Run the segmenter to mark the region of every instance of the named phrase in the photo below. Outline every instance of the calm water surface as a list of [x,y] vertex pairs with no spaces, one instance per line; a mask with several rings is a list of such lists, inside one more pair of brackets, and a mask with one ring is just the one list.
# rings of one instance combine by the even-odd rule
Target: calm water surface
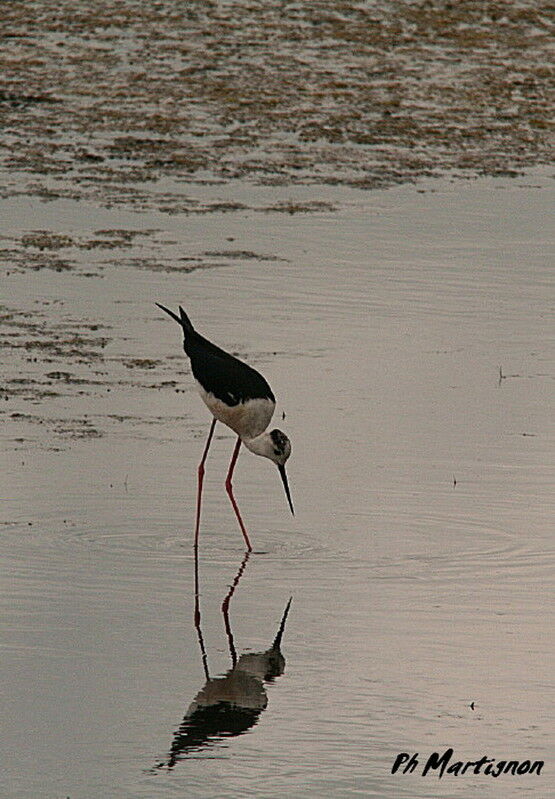
[[[2,795],[11,799],[199,797],[409,797],[547,797],[553,783],[553,626],[549,593],[553,585],[553,284],[547,232],[554,187],[539,173],[520,179],[436,182],[366,194],[349,189],[197,187],[199,199],[225,201],[248,194],[252,203],[328,201],[340,210],[308,214],[243,212],[190,215],[103,209],[92,203],[12,198],[2,202],[6,236],[19,236],[30,227],[71,236],[75,270],[11,271],[3,321],[10,324],[2,447],[7,465],[3,495],[1,613],[4,714]],[[195,593],[192,539],[196,471],[210,419],[194,388],[176,328],[155,308],[154,303],[183,304],[200,331],[263,370],[278,398],[276,420],[294,442],[289,474],[297,516],[291,517],[274,467],[242,452],[234,486],[256,549],[248,561],[223,486],[234,437],[220,426],[208,461],[198,580],[205,663],[193,619]],[[391,764],[399,751],[428,754],[451,746],[459,759],[546,759],[545,777],[392,777]],[[132,239],[107,248],[77,246],[104,230],[126,230]],[[290,596],[292,601],[279,653],[271,648]],[[235,579],[227,630],[221,605]],[[232,695],[242,710],[232,718],[223,703]],[[158,231],[145,245],[132,231]],[[178,262],[195,269],[153,268]]]

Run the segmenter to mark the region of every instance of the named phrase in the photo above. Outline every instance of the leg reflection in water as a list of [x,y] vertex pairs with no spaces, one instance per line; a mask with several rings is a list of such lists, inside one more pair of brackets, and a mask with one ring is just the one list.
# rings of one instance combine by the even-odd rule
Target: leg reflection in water
[[265,686],[283,673],[285,666],[285,659],[281,652],[281,643],[291,603],[290,597],[283,613],[277,633],[270,647],[266,651],[255,653],[245,653],[237,657],[229,615],[230,601],[246,568],[250,553],[246,552],[238,571],[222,604],[222,610],[231,659],[231,667],[224,676],[210,677],[207,656],[201,626],[198,571],[198,553],[195,547],[195,611],[194,618],[206,681],[190,705],[179,728],[176,732],[167,759],[157,764],[156,768],[173,768],[178,760],[185,758],[189,754],[212,746],[222,739],[242,734],[255,725],[268,702]]

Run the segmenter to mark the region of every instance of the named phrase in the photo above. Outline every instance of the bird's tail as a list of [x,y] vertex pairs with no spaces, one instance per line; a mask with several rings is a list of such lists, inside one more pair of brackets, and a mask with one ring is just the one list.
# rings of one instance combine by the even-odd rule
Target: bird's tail
[[189,318],[181,306],[179,306],[180,316],[179,316],[169,309],[159,303],[154,303],[165,312],[179,324],[183,329],[184,333],[189,332],[194,332],[193,326]]
[[158,303],[155,304],[165,312],[181,326],[183,333],[183,346],[187,355],[190,355],[191,342],[197,335],[189,318],[181,306],[179,308],[180,316],[179,316],[169,309]]
[[179,306],[180,318],[180,324],[182,325],[184,332],[194,332],[193,326],[189,318],[181,306]]

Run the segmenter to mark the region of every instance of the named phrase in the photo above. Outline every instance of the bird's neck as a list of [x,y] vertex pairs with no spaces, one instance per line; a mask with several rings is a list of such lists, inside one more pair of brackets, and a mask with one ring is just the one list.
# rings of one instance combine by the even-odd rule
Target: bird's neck
[[268,457],[269,449],[272,449],[272,445],[268,433],[263,433],[253,438],[243,438],[242,440],[244,444],[249,450],[255,454]]

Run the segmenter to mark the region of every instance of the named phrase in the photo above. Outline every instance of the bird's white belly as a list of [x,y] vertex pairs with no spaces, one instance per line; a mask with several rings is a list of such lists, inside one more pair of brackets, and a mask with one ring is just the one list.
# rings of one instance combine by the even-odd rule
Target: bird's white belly
[[276,404],[268,398],[260,398],[250,399],[245,402],[230,406],[207,391],[196,381],[202,399],[216,419],[227,425],[243,439],[251,439],[263,433],[270,423]]

